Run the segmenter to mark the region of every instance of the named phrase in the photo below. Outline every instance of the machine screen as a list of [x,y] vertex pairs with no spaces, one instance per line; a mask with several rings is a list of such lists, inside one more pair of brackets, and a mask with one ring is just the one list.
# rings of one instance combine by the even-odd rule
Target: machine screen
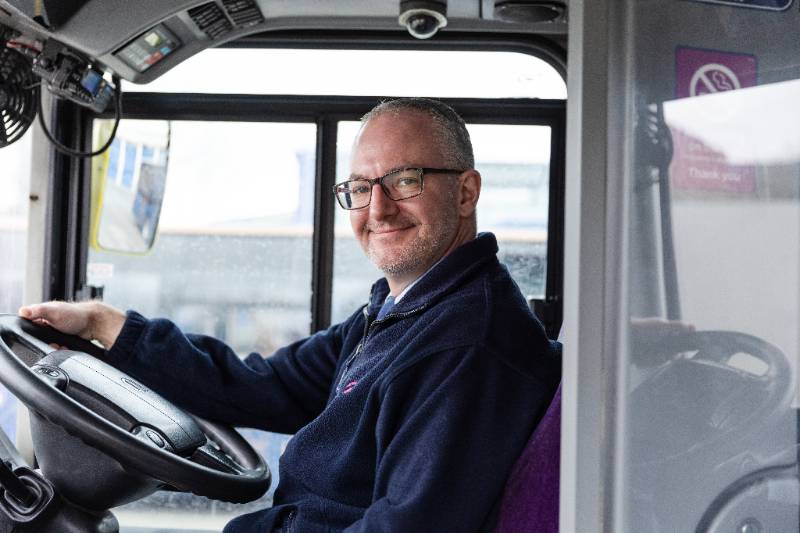
[[180,45],[179,41],[163,24],[159,24],[150,30],[146,32],[120,50],[115,55],[127,64],[139,72],[143,72],[177,49]]

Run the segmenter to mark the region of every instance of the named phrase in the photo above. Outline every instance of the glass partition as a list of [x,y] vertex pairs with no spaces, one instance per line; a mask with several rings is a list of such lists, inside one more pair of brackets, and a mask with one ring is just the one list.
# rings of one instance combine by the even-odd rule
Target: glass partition
[[[711,4],[706,2],[629,2],[631,59],[628,98],[623,105],[627,174],[624,182],[609,176],[610,187],[623,182],[629,208],[624,223],[627,254],[619,261],[626,278],[620,328],[625,334],[620,358],[616,456],[618,525],[623,532],[797,532],[799,520],[797,365],[800,343],[800,71],[796,59],[800,46],[796,40],[782,37],[800,22],[796,9],[781,13]],[[661,24],[661,39],[651,38],[655,24]]]

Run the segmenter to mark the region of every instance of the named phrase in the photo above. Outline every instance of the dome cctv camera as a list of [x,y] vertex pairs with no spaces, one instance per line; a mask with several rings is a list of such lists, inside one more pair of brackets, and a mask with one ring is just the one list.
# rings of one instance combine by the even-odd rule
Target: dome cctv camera
[[446,12],[446,2],[431,0],[402,0],[400,3],[400,10],[399,23],[406,28],[413,37],[420,39],[426,39],[431,37],[441,28],[447,25]]

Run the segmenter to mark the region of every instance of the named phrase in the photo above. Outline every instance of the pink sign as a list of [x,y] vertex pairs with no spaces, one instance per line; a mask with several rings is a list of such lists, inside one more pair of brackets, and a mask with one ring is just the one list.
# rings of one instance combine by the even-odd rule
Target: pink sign
[[751,193],[755,191],[756,181],[756,170],[754,166],[748,165],[734,165],[729,163],[724,154],[709,147],[702,141],[686,134],[673,126],[671,132],[673,140],[674,153],[670,169],[673,187],[688,190],[719,191],[742,193]]
[[[731,165],[724,154],[706,145],[702,140],[695,138],[676,128],[671,126],[674,150],[670,173],[673,186],[677,189],[732,192],[746,194],[756,191],[756,169],[751,165]],[[693,97],[750,87],[757,84],[757,64],[755,56],[750,55],[682,47],[678,47],[676,53],[676,97],[681,98]]]
[[757,82],[757,62],[754,55],[681,47],[676,49],[676,97],[682,98],[755,86]]

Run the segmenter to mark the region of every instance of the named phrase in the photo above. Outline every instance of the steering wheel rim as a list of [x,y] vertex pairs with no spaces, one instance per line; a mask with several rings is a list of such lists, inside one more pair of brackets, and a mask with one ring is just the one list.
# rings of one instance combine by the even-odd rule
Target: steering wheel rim
[[232,453],[234,461],[243,468],[241,472],[229,473],[208,467],[163,449],[152,446],[132,433],[100,416],[41,378],[12,350],[7,341],[12,338],[42,358],[54,351],[47,343],[51,342],[75,348],[74,352],[91,355],[102,360],[105,351],[84,339],[64,334],[46,326],[41,326],[14,315],[0,315],[0,382],[26,406],[63,428],[69,433],[125,465],[176,488],[215,499],[237,503],[243,503],[257,499],[268,490],[271,480],[270,470],[263,458],[233,428],[208,421],[197,421],[205,434],[221,441]]
[[[765,340],[745,333],[721,330],[704,330],[683,335],[675,343],[679,356],[663,363],[633,390],[629,402],[637,405],[634,429],[637,454],[634,464],[640,468],[648,468],[654,465],[683,460],[688,457],[710,453],[718,447],[728,445],[735,440],[741,425],[755,424],[766,427],[790,404],[793,393],[793,374],[787,358],[780,349]],[[714,375],[746,381],[764,390],[751,412],[735,419],[738,424],[728,427],[717,427],[712,421],[699,427],[708,433],[703,439],[687,441],[689,433],[670,431],[673,426],[689,427],[681,413],[692,412],[701,405],[691,403],[704,395],[695,388],[697,381]],[[729,364],[732,356],[739,353],[744,353],[754,357],[768,366],[763,373],[757,373]],[[655,428],[662,432],[652,436],[649,429]],[[694,385],[687,385],[683,380],[689,378],[694,380]],[[704,404],[703,407],[715,408],[715,404]],[[676,437],[679,439],[670,445],[666,444]],[[717,408],[730,404],[720,403]],[[653,440],[644,440],[645,435]]]
[[791,368],[787,359],[780,349],[768,342],[752,335],[740,332],[720,330],[707,330],[695,332],[689,335],[689,342],[698,350],[693,359],[706,359],[718,362],[740,352],[746,353],[755,357],[767,364],[767,369],[764,375],[757,378],[774,383],[774,389],[783,389],[787,393],[791,393]]

